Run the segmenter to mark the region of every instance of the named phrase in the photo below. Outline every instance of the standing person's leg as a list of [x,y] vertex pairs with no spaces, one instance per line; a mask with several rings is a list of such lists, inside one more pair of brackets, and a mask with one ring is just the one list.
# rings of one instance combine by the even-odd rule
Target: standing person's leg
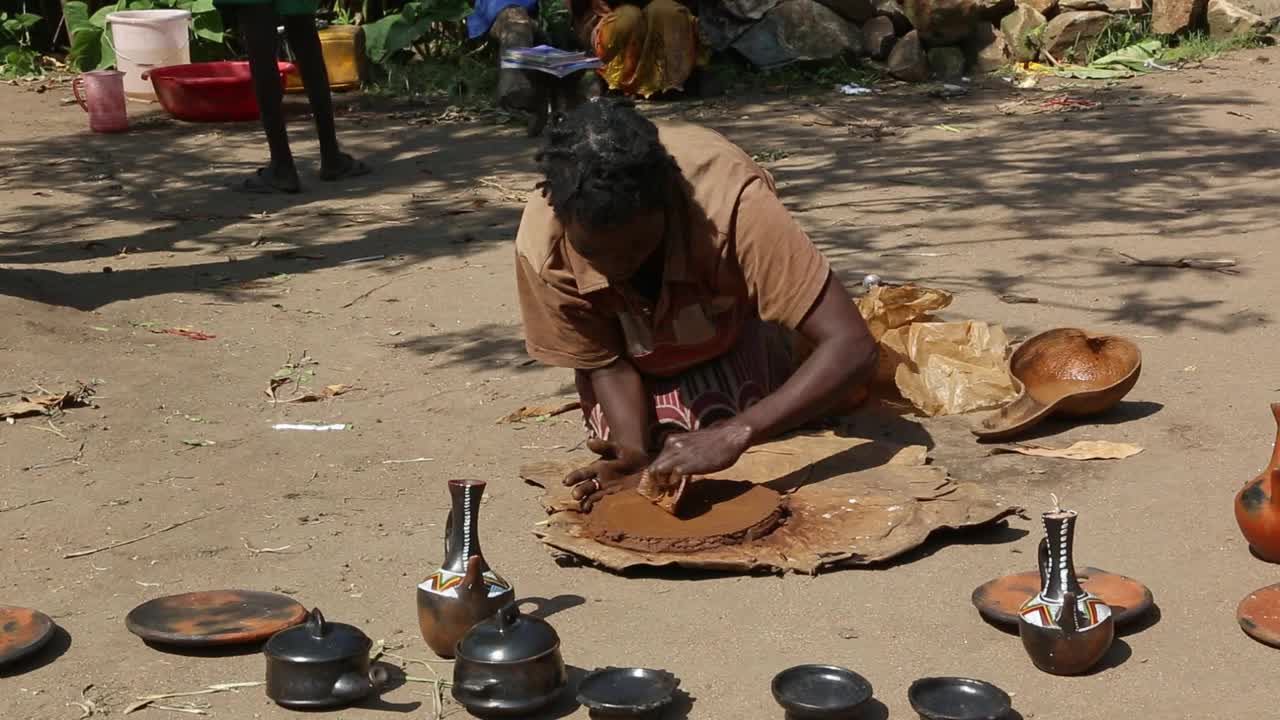
[[366,174],[370,171],[366,165],[341,151],[337,140],[332,97],[321,45],[313,13],[302,14],[285,14],[283,20],[287,37],[306,90],[317,130],[321,156],[320,178],[329,181]]
[[278,17],[273,6],[268,3],[237,6],[237,11],[242,38],[245,43],[255,91],[270,152],[270,164],[239,184],[238,189],[253,192],[277,192],[296,193],[300,189],[298,177],[289,145],[282,107],[283,91],[277,68],[278,40],[276,30]]

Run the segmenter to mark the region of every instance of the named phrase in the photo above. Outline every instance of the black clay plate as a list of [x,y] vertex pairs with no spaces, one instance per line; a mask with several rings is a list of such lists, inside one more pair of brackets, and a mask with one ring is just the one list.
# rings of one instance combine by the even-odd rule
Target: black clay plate
[[776,701],[794,718],[816,720],[844,718],[872,697],[873,692],[871,684],[863,677],[845,668],[828,665],[801,665],[784,670],[775,677],[772,683],[772,692]]
[[676,677],[664,671],[641,668],[620,668],[610,667],[595,670],[585,676],[579,684],[577,701],[591,711],[616,716],[641,715],[656,711],[670,702],[680,682]]
[[27,608],[0,606],[0,666],[16,662],[37,652],[53,637],[55,625],[46,614]]
[[1003,690],[985,681],[954,677],[935,677],[916,680],[909,688],[908,697],[912,707],[924,720],[1000,720],[1008,716],[1011,710],[1011,699]]
[[126,628],[146,641],[162,644],[190,647],[202,647],[250,644],[264,641],[277,632],[301,623],[306,619],[306,608],[289,597],[273,593],[238,590],[221,590],[196,592],[153,599],[133,609],[126,618]]

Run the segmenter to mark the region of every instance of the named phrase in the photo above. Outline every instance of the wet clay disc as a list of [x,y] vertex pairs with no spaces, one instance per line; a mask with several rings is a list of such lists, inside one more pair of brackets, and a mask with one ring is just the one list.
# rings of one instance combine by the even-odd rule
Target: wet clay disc
[[1271,647],[1280,648],[1280,583],[1256,590],[1244,598],[1238,606],[1237,615],[1238,622],[1245,633],[1256,640]]
[[44,614],[32,609],[16,607],[0,606],[0,667],[27,657],[37,652],[52,638],[55,626],[52,620]]
[[775,490],[749,482],[715,479],[702,479],[690,483],[681,504],[681,517],[672,516],[635,491],[623,491],[603,497],[585,518],[584,535],[602,543],[644,552],[692,552],[750,541],[766,535],[777,527],[785,515],[786,499]]
[[257,591],[220,590],[196,592],[153,599],[133,609],[126,618],[126,626],[132,632],[147,641],[163,644],[193,647],[250,644],[264,641],[277,632],[301,623],[306,619],[306,608],[287,596]]
[[[1111,606],[1116,627],[1122,626],[1140,618],[1152,608],[1154,601],[1151,591],[1137,580],[1091,567],[1077,570],[1077,576],[1083,588]],[[1039,591],[1039,574],[1033,571],[1005,576],[985,583],[973,591],[972,602],[982,617],[996,624],[1017,626],[1019,609],[1028,598]]]

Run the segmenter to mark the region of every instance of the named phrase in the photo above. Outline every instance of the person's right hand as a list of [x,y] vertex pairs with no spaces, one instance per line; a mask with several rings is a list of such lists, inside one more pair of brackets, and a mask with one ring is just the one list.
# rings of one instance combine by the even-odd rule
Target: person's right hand
[[636,485],[642,472],[649,465],[650,457],[644,451],[597,439],[588,439],[587,447],[602,458],[571,472],[564,479],[563,484],[573,488],[571,493],[583,512],[590,512],[595,503],[605,496]]

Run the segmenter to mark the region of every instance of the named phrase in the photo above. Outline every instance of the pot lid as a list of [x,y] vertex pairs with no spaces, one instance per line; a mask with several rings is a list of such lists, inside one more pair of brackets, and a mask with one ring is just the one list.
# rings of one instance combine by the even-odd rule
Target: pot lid
[[269,657],[297,663],[320,663],[346,659],[367,654],[373,642],[359,629],[351,625],[326,621],[319,609],[313,609],[303,624],[278,632],[269,639],[264,648],[264,653]]
[[495,663],[512,663],[535,658],[559,647],[560,642],[557,632],[545,620],[520,613],[516,603],[512,601],[494,616],[477,624],[470,629],[458,644],[456,656],[475,661]]

